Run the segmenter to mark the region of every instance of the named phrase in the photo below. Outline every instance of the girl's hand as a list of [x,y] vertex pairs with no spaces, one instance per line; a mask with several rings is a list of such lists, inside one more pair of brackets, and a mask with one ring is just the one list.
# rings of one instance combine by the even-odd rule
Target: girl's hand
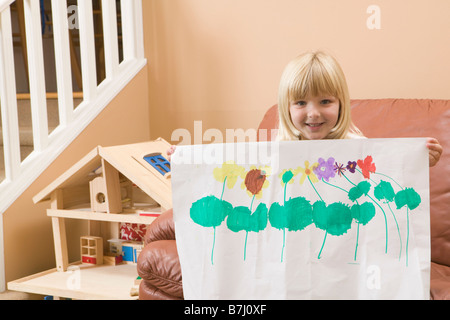
[[171,156],[174,154],[176,147],[177,146],[173,145],[167,150],[167,157],[168,155],[167,159],[170,163],[171,160]]
[[443,151],[443,147],[440,144],[437,139],[433,138],[428,138],[427,141],[427,147],[429,150],[429,166],[432,167],[436,165],[440,158]]

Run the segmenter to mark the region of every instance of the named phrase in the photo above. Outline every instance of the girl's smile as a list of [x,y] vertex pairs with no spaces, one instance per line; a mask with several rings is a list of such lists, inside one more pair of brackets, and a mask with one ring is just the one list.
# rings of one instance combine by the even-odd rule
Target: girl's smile
[[318,129],[316,130],[320,129],[320,127],[325,123],[306,123],[306,125],[310,127],[311,130],[315,130]]
[[333,96],[319,96],[317,97],[308,97],[304,100],[294,101],[290,103],[290,112],[292,121],[295,127],[300,131],[302,138],[312,140],[322,139],[326,138],[333,128],[335,127],[338,120],[340,107],[339,100]]

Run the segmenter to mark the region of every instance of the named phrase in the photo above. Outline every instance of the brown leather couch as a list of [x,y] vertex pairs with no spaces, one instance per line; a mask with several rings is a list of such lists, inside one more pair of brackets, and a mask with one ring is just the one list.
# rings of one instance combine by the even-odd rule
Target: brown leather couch
[[[443,147],[444,151],[438,164],[430,170],[431,238],[431,299],[450,299],[450,101],[444,100],[389,99],[377,100],[352,100],[352,114],[354,122],[359,129],[369,138],[420,137],[436,137]],[[183,299],[181,270],[176,247],[172,209],[161,215],[148,229],[145,239],[146,245],[139,258],[138,265],[138,271],[143,280],[140,286],[140,299]],[[258,129],[269,129],[270,140],[270,129],[276,128],[278,119],[277,106],[273,106],[266,113]]]

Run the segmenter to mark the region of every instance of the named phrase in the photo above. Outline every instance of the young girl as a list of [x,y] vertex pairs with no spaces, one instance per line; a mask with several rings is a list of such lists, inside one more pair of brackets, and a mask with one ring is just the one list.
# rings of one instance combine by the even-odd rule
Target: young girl
[[[278,140],[295,140],[342,139],[350,139],[365,138],[358,128],[352,123],[349,93],[344,73],[338,63],[333,57],[322,52],[304,53],[290,62],[285,69],[280,82],[278,101],[279,119]],[[429,163],[430,167],[434,166],[439,160],[443,150],[437,139],[427,138],[427,145],[429,152]],[[167,152],[169,159],[176,149],[173,145]]]
[[[356,126],[352,123],[349,93],[344,73],[338,63],[333,57],[322,52],[304,53],[290,62],[285,69],[280,82],[278,101],[279,119],[278,140],[298,140],[339,139],[348,139],[365,138]],[[427,138],[427,145],[429,152],[429,164],[431,168],[439,161],[443,148],[435,138]]]

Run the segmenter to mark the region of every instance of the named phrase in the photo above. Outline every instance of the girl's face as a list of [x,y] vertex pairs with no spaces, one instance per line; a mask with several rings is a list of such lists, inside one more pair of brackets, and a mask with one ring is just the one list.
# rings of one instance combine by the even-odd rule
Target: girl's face
[[291,119],[294,125],[300,132],[304,139],[315,140],[324,139],[336,125],[339,117],[340,104],[338,99],[333,96],[318,96],[316,97],[308,97],[304,100],[294,101],[290,102],[290,111]]

